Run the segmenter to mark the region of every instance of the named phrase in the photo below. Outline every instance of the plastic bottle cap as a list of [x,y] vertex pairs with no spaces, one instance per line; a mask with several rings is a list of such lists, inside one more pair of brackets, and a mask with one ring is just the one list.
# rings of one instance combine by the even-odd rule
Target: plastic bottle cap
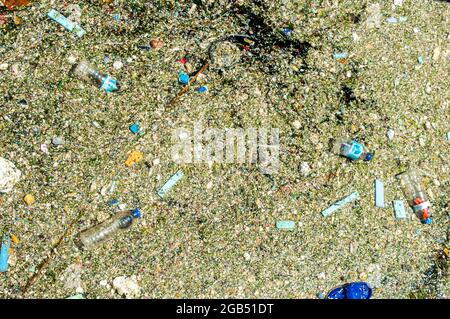
[[179,82],[186,85],[189,83],[189,75],[183,72],[180,72],[179,75]]
[[134,218],[139,218],[141,217],[141,213],[138,208],[134,208],[136,209],[133,209],[131,213]]
[[365,155],[365,159],[363,160],[367,161],[370,161],[371,160],[373,156],[372,153],[368,153]]
[[425,221],[424,219],[422,223],[425,224],[427,224],[428,225],[432,223],[432,219],[433,218],[429,217],[425,219]]

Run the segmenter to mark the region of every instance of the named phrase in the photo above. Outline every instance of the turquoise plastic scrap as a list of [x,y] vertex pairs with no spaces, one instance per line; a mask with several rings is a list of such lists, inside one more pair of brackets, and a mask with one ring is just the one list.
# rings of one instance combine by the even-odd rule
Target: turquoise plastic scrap
[[338,210],[345,205],[359,198],[359,193],[357,192],[352,192],[351,194],[345,197],[332,205],[323,211],[322,212],[321,214],[325,217],[329,216],[330,215],[334,212]]
[[71,296],[64,299],[86,299],[83,294],[78,294]]
[[343,59],[347,58],[348,54],[344,52],[342,53],[334,53],[333,56],[334,59]]
[[78,37],[82,37],[85,33],[85,30],[83,29],[77,24],[73,22],[57,11],[53,9],[51,9],[48,13],[47,15],[49,18],[63,26],[66,29],[71,32],[75,32]]
[[395,215],[396,220],[397,219],[405,219],[407,218],[405,209],[404,204],[402,200],[394,200],[393,203]]
[[170,189],[184,176],[183,172],[180,170],[170,177],[170,179],[157,191],[158,197],[159,195],[162,199]]
[[376,181],[375,179],[375,206],[379,208],[383,208],[385,207],[384,200],[384,185],[382,181],[377,179]]
[[294,221],[286,220],[276,221],[276,228],[282,230],[293,230],[295,227],[295,223]]
[[10,238],[8,235],[4,235],[1,243],[0,256],[0,272],[6,272],[8,267],[9,252],[10,244]]

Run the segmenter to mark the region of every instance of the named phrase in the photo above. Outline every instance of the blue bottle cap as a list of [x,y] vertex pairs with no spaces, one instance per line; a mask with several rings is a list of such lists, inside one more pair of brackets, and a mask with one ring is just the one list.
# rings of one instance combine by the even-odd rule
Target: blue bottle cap
[[141,213],[138,208],[136,208],[132,210],[131,213],[134,218],[139,218],[141,217]]
[[102,83],[100,87],[100,89],[104,90],[107,92],[111,92],[117,90],[118,88],[116,79],[113,78],[108,75],[104,78]]
[[426,219],[422,221],[422,223],[428,225],[432,223],[432,219],[433,218],[430,217],[426,218]]
[[189,75],[184,72],[181,71],[179,74],[179,82],[185,85],[187,85],[189,82]]
[[370,161],[373,157],[372,153],[366,153],[364,160],[366,161]]

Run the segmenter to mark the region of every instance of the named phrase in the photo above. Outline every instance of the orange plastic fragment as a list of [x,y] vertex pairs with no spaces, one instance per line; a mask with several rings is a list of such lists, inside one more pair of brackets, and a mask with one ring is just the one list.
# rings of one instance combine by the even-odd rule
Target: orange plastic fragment
[[0,0],[6,7],[8,10],[12,10],[16,7],[25,6],[29,4],[29,0]]
[[125,166],[126,164],[129,168],[130,167],[134,164],[138,162],[143,159],[143,155],[141,152],[137,151],[134,151],[130,153],[126,161],[125,162]]
[[13,235],[11,235],[11,240],[14,244],[18,244],[19,242],[19,238],[18,240],[17,236]]

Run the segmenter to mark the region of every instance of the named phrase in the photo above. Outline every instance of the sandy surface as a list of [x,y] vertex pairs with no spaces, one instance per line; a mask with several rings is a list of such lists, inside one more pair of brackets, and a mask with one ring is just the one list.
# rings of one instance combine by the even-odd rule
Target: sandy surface
[[[144,217],[134,226],[93,251],[80,251],[69,235],[55,251],[53,259],[25,296],[36,298],[63,298],[82,291],[87,298],[122,298],[113,287],[115,277],[134,275],[140,288],[137,296],[147,298],[247,298],[313,298],[344,282],[367,281],[374,287],[374,298],[449,298],[448,260],[436,257],[442,252],[447,239],[449,174],[447,133],[449,129],[449,28],[450,6],[446,1],[404,0],[402,6],[394,6],[392,1],[380,1],[380,23],[371,26],[370,17],[374,1],[293,1],[239,1],[235,6],[223,1],[197,1],[194,9],[190,2],[152,1],[113,1],[110,5],[94,0],[69,2],[81,5],[81,25],[87,32],[80,40],[45,16],[51,7],[69,16],[68,1],[40,1],[12,12],[0,8],[6,21],[0,25],[0,64],[8,64],[0,73],[0,156],[14,162],[24,175],[12,192],[0,195],[0,234],[11,232],[21,241],[15,244],[7,273],[0,273],[0,298],[15,298],[71,222],[82,212],[74,227],[73,235],[105,219],[119,210],[106,204],[113,198],[128,208],[140,207]],[[171,160],[172,130],[182,127],[192,129],[195,122],[218,128],[280,128],[280,170],[270,177],[262,174],[255,165],[219,164],[176,164]],[[221,36],[249,33],[257,15],[269,28],[265,37],[255,32],[266,58],[256,54],[222,73],[210,67],[203,74],[210,90],[203,94],[196,92],[197,84],[169,109],[166,104],[182,88],[176,79],[183,66],[178,60],[187,55],[194,74],[204,63],[210,43]],[[408,208],[408,220],[395,221],[391,201],[405,198],[393,176],[412,166],[428,171],[424,184],[435,213],[432,225],[421,225]],[[119,80],[121,92],[106,94],[68,74],[74,60],[84,58]],[[358,138],[375,153],[373,161],[352,163],[329,152],[330,139],[346,135]],[[278,37],[285,26],[294,30],[287,40],[303,44],[306,50],[296,56],[291,50],[273,46],[270,36]],[[325,218],[319,212],[354,190],[361,194],[360,200]],[[154,191],[180,168],[185,175],[162,201]],[[373,184],[376,177],[385,181],[386,208],[374,208]],[[131,169],[124,164],[129,151],[140,150],[145,158]],[[294,231],[278,231],[275,222],[288,219],[297,222]],[[155,38],[165,42],[160,50],[138,49]],[[127,128],[138,120],[143,134],[133,135]],[[29,206],[22,201],[26,194],[34,195],[37,201]],[[332,53],[347,52],[347,59],[336,61]],[[64,143],[56,148],[50,141],[58,135]],[[301,173],[301,162],[306,162],[310,169]],[[118,187],[111,193],[107,191],[114,180]],[[124,63],[120,70],[113,67],[115,60]],[[396,24],[386,22],[389,17],[400,19]],[[47,144],[48,154],[41,151],[40,144]],[[388,130],[394,130],[393,140],[387,138]]]

